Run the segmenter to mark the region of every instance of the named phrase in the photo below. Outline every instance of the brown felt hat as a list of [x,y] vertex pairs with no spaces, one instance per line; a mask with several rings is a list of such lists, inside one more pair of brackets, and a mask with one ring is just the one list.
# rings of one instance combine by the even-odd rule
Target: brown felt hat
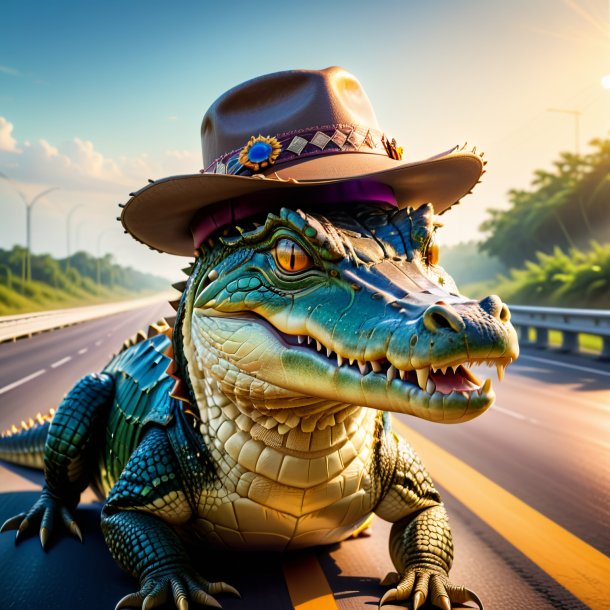
[[359,199],[392,200],[398,207],[417,206],[430,202],[439,214],[471,191],[483,172],[483,161],[477,153],[455,148],[425,160],[408,162],[402,160],[402,149],[379,129],[371,104],[359,81],[340,66],[322,70],[293,70],[261,76],[233,88],[217,99],[204,116],[201,129],[204,169],[195,174],[174,176],[155,181],[133,194],[123,208],[121,223],[133,237],[159,251],[188,256],[212,230],[264,207],[319,199],[326,203]]

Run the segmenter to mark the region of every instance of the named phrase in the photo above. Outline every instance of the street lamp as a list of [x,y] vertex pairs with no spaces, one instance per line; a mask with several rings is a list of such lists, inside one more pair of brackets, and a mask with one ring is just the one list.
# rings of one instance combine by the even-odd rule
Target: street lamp
[[0,178],[3,178],[9,182],[20,196],[26,207],[26,257],[24,278],[27,282],[31,281],[31,215],[34,205],[43,197],[54,190],[58,190],[60,187],[52,187],[43,191],[30,200],[29,202],[23,193],[18,189],[10,178],[3,173],[0,172]]
[[582,113],[580,111],[571,109],[562,109],[550,108],[546,111],[568,114],[573,116],[575,120],[575,154],[578,155],[580,154],[580,117]]

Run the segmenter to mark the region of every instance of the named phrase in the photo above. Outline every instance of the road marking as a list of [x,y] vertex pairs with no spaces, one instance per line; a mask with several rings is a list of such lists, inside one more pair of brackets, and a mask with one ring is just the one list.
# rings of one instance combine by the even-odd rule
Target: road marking
[[102,344],[102,340],[97,340],[99,341],[96,341],[94,345],[96,346],[100,346]]
[[589,607],[598,609],[609,608],[610,594],[610,558],[581,540],[440,447],[394,418],[394,425],[414,446],[434,479],[465,506],[558,582]]
[[292,603],[295,610],[337,610],[338,608],[331,589],[322,569],[313,551],[286,558],[283,564],[284,576]]
[[537,425],[539,424],[538,420],[525,416],[521,414],[501,407],[497,405],[493,405],[493,411],[497,411],[509,416],[516,418],[516,419],[524,421]]
[[42,369],[21,379],[3,387],[4,388],[0,388],[0,395],[5,393],[43,374],[46,372],[46,369]]
[[88,350],[88,348],[83,348],[77,352],[80,356],[81,355],[87,352]]
[[610,371],[605,371],[598,369],[571,364],[566,363],[555,360],[548,359],[532,356],[525,354],[520,354],[519,359],[528,359],[548,364],[555,365],[561,367],[587,372],[610,377]]
[[67,356],[51,364],[51,368],[56,368],[70,361],[72,358],[71,356]]

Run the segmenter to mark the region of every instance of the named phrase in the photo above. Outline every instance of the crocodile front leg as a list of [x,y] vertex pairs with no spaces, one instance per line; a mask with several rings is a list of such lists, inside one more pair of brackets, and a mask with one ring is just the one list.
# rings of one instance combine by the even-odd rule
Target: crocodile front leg
[[38,525],[41,543],[44,549],[56,523],[60,522],[73,534],[82,540],[82,536],[73,516],[81,494],[91,480],[94,459],[97,453],[104,420],[107,416],[111,403],[114,387],[113,379],[107,374],[92,374],[81,379],[66,396],[59,406],[50,425],[44,452],[44,470],[46,483],[40,497],[29,512],[18,515],[6,521],[0,530],[17,529],[16,542],[26,533],[33,531]]
[[207,606],[221,607],[212,595],[225,592],[240,595],[232,586],[221,582],[211,583],[202,578],[191,566],[189,558],[182,542],[171,526],[184,525],[193,515],[182,486],[178,466],[165,431],[158,428],[151,428],[131,457],[119,480],[112,490],[102,512],[102,530],[111,553],[120,566],[140,580],[140,590],[123,598],[116,608],[133,607],[152,608],[173,599],[177,608],[185,610],[191,600]]
[[475,602],[483,610],[483,606],[476,594],[466,588],[452,584],[448,576],[453,560],[453,543],[447,516],[439,495],[418,456],[408,444],[394,435],[388,436],[384,440],[388,444],[386,458],[395,462],[391,484],[388,491],[375,511],[381,518],[394,523],[390,536],[390,554],[397,571],[387,575],[381,584],[394,586],[383,595],[379,605],[392,601],[412,600],[413,610],[417,610],[426,600],[444,610],[450,610],[453,603]]

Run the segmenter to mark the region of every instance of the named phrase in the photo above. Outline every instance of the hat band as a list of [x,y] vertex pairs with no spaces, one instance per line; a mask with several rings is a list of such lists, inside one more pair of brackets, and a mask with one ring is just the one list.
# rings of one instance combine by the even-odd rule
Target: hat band
[[[278,165],[303,158],[348,152],[360,152],[384,155],[396,159],[401,159],[402,149],[397,148],[394,140],[390,141],[381,131],[360,126],[338,124],[314,127],[288,132],[273,137],[252,137],[244,147],[222,155],[200,172],[207,174],[211,173],[231,175],[250,176],[272,165]],[[254,147],[258,144],[261,149],[254,154]],[[255,157],[262,152],[262,157]],[[252,158],[252,163],[247,159]]]
[[[290,204],[295,205],[307,205],[309,208],[344,203],[371,202],[398,207],[393,190],[390,186],[370,180],[361,179],[352,181],[295,189],[290,192]],[[220,202],[214,206],[203,208],[193,219],[190,225],[195,249],[201,247],[205,240],[222,228],[229,226],[253,216],[270,212],[271,194],[267,191]],[[282,194],[276,194],[277,206],[282,206]]]

